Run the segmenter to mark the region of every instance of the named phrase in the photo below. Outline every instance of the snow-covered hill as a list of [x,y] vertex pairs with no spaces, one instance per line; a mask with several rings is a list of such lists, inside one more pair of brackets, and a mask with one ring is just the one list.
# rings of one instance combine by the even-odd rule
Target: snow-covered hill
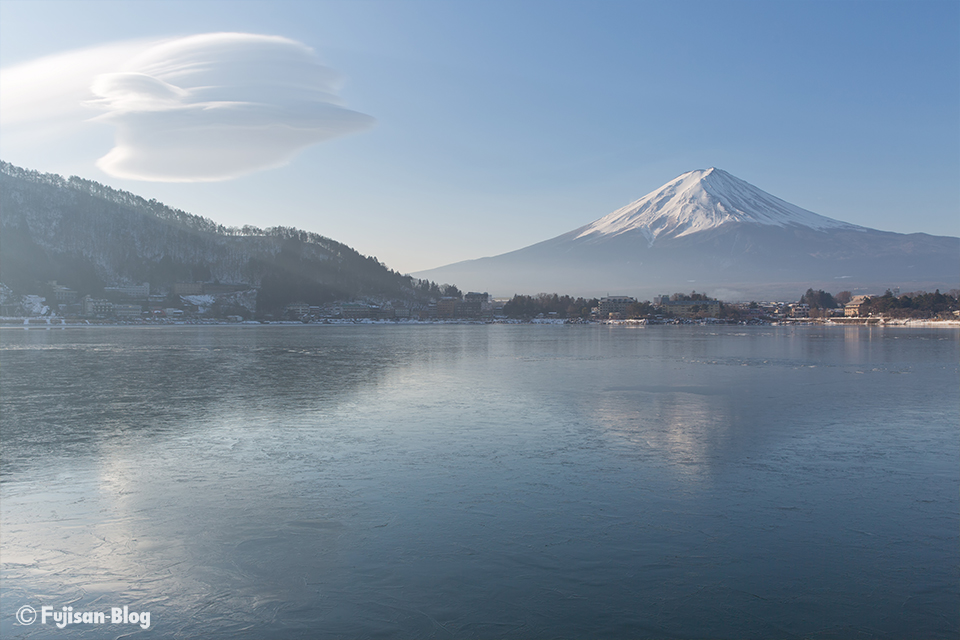
[[784,201],[718,168],[687,172],[636,201],[571,232],[507,254],[457,263],[413,274],[418,277],[457,282],[460,286],[501,294],[551,292],[591,295],[613,292],[648,297],[661,293],[696,289],[730,298],[795,297],[811,286],[831,291],[882,291],[889,286],[908,290],[960,287],[960,238],[883,232],[824,217]]

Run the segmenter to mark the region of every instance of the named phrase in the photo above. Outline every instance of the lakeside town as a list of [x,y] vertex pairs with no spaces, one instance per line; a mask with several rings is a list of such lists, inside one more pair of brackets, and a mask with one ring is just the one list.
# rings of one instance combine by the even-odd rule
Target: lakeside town
[[899,293],[896,289],[873,295],[832,294],[810,288],[796,301],[724,302],[698,292],[661,295],[645,302],[629,296],[576,297],[554,294],[516,295],[511,298],[496,298],[482,292],[460,292],[454,285],[441,285],[440,295],[421,302],[381,299],[334,301],[318,305],[295,301],[271,312],[257,312],[257,289],[248,285],[199,282],[174,283],[171,287],[152,290],[149,283],[107,285],[96,298],[50,280],[41,292],[19,295],[0,283],[0,324],[94,324],[255,323],[291,322],[306,323],[361,322],[515,322],[681,324],[693,323],[754,324],[801,322],[868,324],[913,321],[960,322],[960,291]]

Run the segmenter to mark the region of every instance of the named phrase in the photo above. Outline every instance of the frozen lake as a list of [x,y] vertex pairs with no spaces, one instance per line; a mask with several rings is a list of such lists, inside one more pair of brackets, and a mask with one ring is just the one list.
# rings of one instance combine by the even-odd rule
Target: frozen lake
[[[0,419],[2,423],[0,635],[6,638],[46,637],[317,638],[704,638],[955,638],[960,630],[960,330],[861,327],[541,326],[530,325],[312,326],[110,327],[0,330]],[[106,624],[19,625],[14,614],[23,606],[108,612]],[[134,612],[150,612],[150,627],[108,622],[110,609],[126,605]]]

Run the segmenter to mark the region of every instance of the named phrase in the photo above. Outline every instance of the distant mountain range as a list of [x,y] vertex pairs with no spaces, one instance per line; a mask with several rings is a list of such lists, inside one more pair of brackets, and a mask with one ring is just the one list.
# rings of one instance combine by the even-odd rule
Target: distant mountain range
[[548,292],[594,295],[606,293],[628,294],[648,299],[657,294],[698,290],[726,299],[794,298],[810,287],[831,291],[873,292],[896,287],[908,290],[960,287],[960,238],[884,232],[831,219],[797,207],[717,168],[687,172],[642,198],[587,225],[551,239],[498,256],[465,261],[412,274],[417,277],[456,282],[463,288],[489,291],[495,295]]
[[244,284],[258,288],[257,309],[270,310],[298,300],[312,304],[365,296],[410,300],[425,295],[412,278],[400,274],[343,244],[317,234],[284,227],[262,229],[254,227],[232,228],[92,181],[36,172],[0,161],[0,282],[20,293],[36,293],[51,279],[82,294],[95,294],[110,284],[150,283],[152,291],[180,282],[214,282],[222,284]]

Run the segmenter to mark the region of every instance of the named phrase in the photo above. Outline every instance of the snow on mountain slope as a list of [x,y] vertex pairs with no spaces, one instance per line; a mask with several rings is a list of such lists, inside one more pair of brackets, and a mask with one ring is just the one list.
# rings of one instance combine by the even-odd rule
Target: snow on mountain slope
[[574,238],[595,240],[634,231],[641,233],[651,247],[659,237],[680,237],[715,228],[730,222],[750,223],[783,227],[802,226],[817,230],[838,229],[858,230],[863,228],[816,214],[791,204],[761,190],[719,169],[711,168],[685,173],[638,200],[573,232]]

